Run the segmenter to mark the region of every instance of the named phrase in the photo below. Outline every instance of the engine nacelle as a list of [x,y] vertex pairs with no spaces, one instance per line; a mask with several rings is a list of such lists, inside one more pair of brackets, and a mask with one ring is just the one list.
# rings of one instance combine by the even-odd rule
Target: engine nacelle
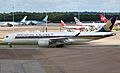
[[75,41],[72,39],[67,39],[63,42],[66,44],[70,44]]
[[50,40],[44,39],[40,39],[38,42],[38,46],[45,47],[51,46],[50,45]]

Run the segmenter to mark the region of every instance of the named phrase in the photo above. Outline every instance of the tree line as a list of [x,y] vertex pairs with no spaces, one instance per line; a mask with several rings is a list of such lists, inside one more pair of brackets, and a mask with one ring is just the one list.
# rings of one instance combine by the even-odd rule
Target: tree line
[[[48,21],[51,22],[60,22],[62,20],[65,22],[74,22],[74,17],[78,17],[80,21],[100,21],[99,13],[100,14],[104,14],[107,19],[108,17],[108,19],[112,16],[118,16],[118,19],[120,19],[120,12],[113,13],[107,12],[108,13],[102,12],[46,12],[48,13],[42,12],[14,12],[14,20],[17,21],[21,21],[21,19],[25,16],[27,16],[27,20],[38,20],[39,21],[43,19],[46,15],[47,14],[49,16]],[[13,19],[13,13],[11,12],[9,13],[0,13],[0,21],[12,21]]]

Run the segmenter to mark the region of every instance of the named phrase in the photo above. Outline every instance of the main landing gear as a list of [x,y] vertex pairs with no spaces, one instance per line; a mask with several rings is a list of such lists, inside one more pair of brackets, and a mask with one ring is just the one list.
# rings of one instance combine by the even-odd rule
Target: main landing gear
[[60,44],[55,46],[58,48],[60,48],[64,47],[64,44]]

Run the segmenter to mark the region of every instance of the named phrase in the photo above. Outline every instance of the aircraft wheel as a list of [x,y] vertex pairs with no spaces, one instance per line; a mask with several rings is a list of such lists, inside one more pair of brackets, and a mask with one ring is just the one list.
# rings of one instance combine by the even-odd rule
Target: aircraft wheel
[[56,45],[57,48],[61,48],[64,47],[64,44],[59,44],[61,45]]
[[9,42],[8,44],[11,49],[12,47],[12,46]]
[[12,48],[12,45],[9,45],[10,48]]

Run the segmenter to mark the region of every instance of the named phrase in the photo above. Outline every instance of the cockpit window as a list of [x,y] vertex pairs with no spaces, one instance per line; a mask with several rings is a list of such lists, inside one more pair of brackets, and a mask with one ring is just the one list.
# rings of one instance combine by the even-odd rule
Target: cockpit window
[[8,36],[5,37],[8,38]]

